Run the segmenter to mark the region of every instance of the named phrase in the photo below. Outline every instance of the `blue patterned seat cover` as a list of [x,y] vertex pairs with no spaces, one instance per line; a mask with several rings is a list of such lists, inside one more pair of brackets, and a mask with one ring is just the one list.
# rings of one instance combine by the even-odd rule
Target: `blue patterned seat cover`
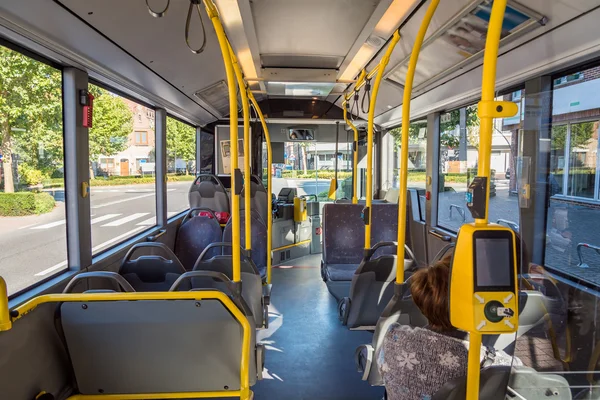
[[[251,220],[251,225],[252,247],[251,257],[262,277],[266,276],[267,260],[267,226],[261,221],[260,217],[256,215],[252,215]],[[231,243],[232,239],[232,223],[231,218],[223,230],[223,242]],[[240,243],[242,247],[245,247],[245,217],[244,213],[241,213],[240,220]],[[227,255],[231,255],[231,248],[227,247],[223,249],[223,254]]]
[[[175,246],[175,253],[183,265],[187,270],[192,270],[195,262],[205,248],[212,243],[221,241],[222,234],[222,230],[220,225],[216,219],[205,216],[195,216],[188,220],[180,226],[177,235]],[[220,253],[220,248],[210,249],[204,258],[208,259]]]
[[365,206],[357,204],[341,204],[325,204],[323,212],[323,261],[327,264],[352,264],[358,266],[362,260],[363,257],[365,226],[360,214]]
[[[371,244],[372,246],[380,242],[397,241],[398,231],[398,204],[389,204],[381,203],[379,204],[372,204],[372,210],[371,221],[372,225],[371,236]],[[397,253],[397,248],[394,246],[386,246],[377,250],[372,257],[373,259],[384,255],[392,255]]]

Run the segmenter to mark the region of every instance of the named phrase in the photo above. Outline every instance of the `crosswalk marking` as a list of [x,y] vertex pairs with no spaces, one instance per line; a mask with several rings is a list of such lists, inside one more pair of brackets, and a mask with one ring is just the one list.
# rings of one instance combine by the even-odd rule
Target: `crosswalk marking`
[[101,226],[106,227],[119,226],[134,220],[142,217],[150,213],[135,213],[130,215],[111,222]]
[[92,219],[91,222],[92,225],[115,217],[122,215],[120,214],[109,214],[95,218]]
[[[140,222],[135,225],[142,226],[149,226],[156,225],[156,218],[155,216]],[[178,212],[168,212],[167,214],[167,218],[169,218],[173,216],[174,215],[178,214]]]
[[30,229],[39,230],[46,229],[54,227],[65,224],[66,222],[66,220],[64,219],[62,220],[61,220],[49,223],[46,224],[33,227]]

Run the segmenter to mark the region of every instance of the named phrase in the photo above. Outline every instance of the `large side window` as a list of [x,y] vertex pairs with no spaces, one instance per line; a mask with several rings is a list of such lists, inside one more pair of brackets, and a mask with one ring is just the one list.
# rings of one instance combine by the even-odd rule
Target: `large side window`
[[192,126],[167,116],[167,131],[166,135],[167,153],[167,172],[168,176],[167,193],[168,218],[189,208],[188,195],[190,183],[195,178],[196,166],[196,129]]
[[597,66],[563,76],[555,77],[553,81],[553,93],[552,124],[550,150],[549,190],[550,194],[546,238],[546,264],[576,277],[599,285],[600,279],[596,271],[600,263],[600,255],[591,248],[600,246],[600,240],[597,234],[600,221],[598,217],[599,192],[598,135],[600,127],[600,67]]
[[7,281],[9,296],[37,282],[67,269],[66,224],[64,182],[61,71],[13,50],[0,46],[0,250],[0,275]]
[[155,158],[155,148],[154,111],[142,105],[113,93],[103,88],[90,84],[90,90],[94,97],[94,116],[93,127],[89,130],[91,226],[92,244],[92,253],[96,254],[113,246],[156,224]]
[[[466,205],[465,196],[468,186],[477,173],[480,132],[476,105],[466,107],[440,114],[440,154],[438,200],[438,226],[456,232],[463,223],[474,221]],[[490,194],[489,215],[490,222],[505,224],[514,228],[519,225],[519,212],[517,194],[518,174],[520,165],[517,161],[518,140],[521,130],[522,114],[520,110],[515,117],[494,120],[492,134],[491,179],[489,185]],[[496,100],[513,101],[520,105],[524,90],[519,90],[496,98]]]
[[[410,122],[409,130],[408,172],[408,188],[426,189],[426,169],[427,147],[427,119]],[[389,156],[388,169],[391,163],[393,174],[386,173],[392,180],[391,188],[399,188],[400,171],[401,139],[401,127],[397,127],[387,133],[392,136],[388,139],[393,139],[391,146],[383,147]],[[420,219],[425,222],[425,199],[424,194],[420,197]]]

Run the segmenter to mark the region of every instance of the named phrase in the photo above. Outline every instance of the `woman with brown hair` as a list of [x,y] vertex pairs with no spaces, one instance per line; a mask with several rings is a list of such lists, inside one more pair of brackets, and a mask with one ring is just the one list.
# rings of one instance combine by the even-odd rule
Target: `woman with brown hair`
[[[419,270],[410,279],[410,288],[413,301],[429,321],[429,325],[424,328],[412,328],[406,325],[393,324],[384,338],[384,343],[378,357],[378,364],[386,389],[388,400],[428,400],[447,382],[456,378],[466,376],[468,355],[468,334],[453,327],[450,321],[449,310],[449,279],[452,255],[448,254],[430,267]],[[503,352],[493,352],[482,346],[482,361],[489,361],[489,365],[511,365],[513,358]],[[517,359],[515,364],[520,363]]]

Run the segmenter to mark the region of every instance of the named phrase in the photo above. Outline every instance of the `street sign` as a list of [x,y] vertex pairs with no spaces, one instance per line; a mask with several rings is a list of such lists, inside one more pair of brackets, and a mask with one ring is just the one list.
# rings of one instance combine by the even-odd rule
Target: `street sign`
[[140,161],[141,164],[145,164],[147,161],[148,160],[142,159]]

